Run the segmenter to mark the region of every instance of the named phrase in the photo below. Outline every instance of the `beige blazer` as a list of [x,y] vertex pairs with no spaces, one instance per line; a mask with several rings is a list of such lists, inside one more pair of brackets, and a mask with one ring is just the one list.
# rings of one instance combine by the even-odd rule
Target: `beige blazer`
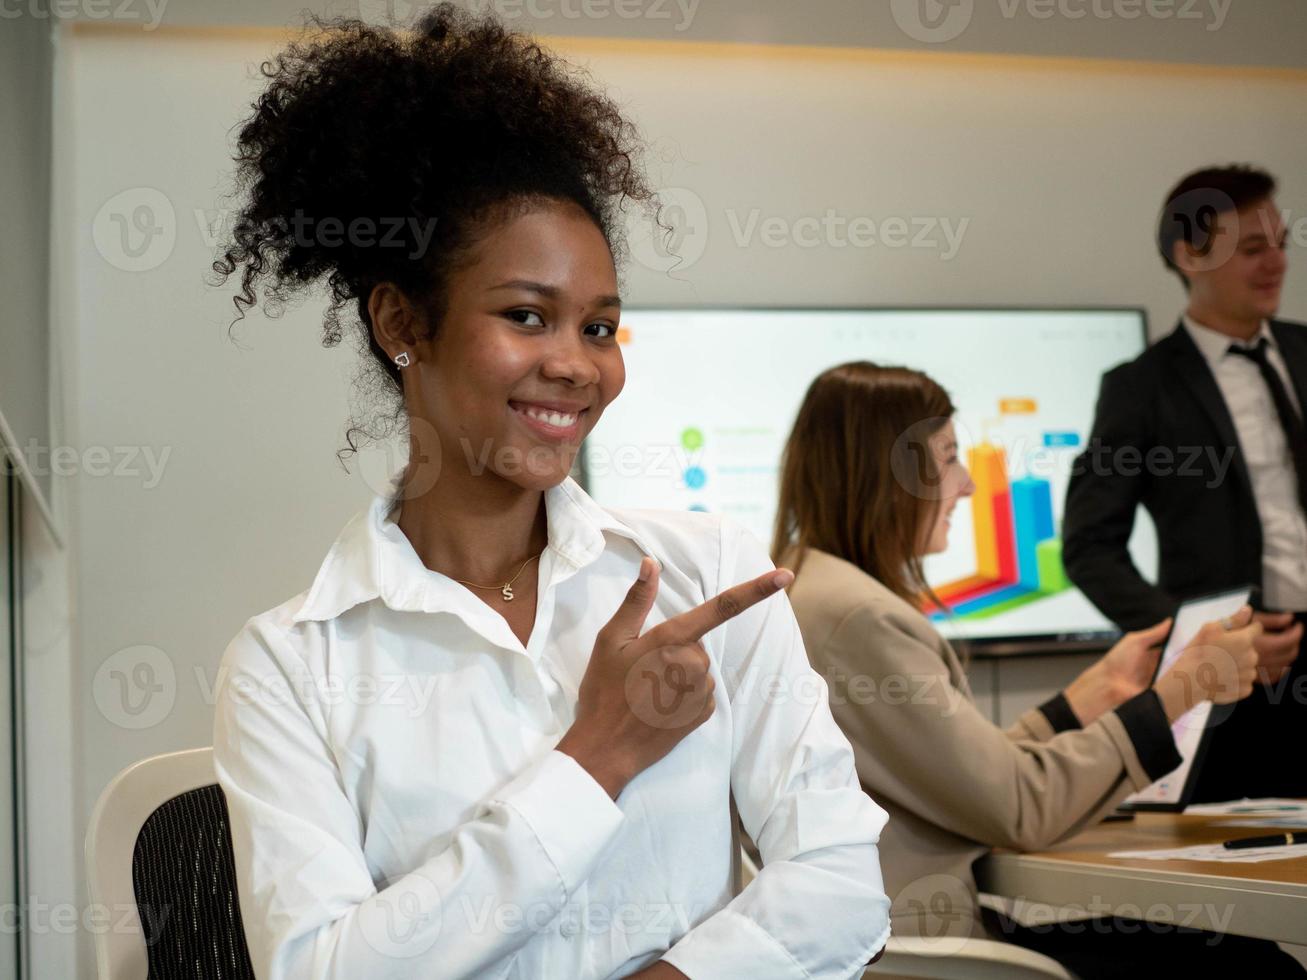
[[[1036,851],[1097,822],[1130,793],[1151,783],[1117,714],[1111,711],[1087,727],[1056,734],[1040,710],[1030,709],[1006,732],[995,725],[976,707],[958,656],[923,614],[853,564],[821,551],[810,549],[789,593],[811,664],[826,680],[833,715],[853,746],[857,771],[865,791],[890,814],[879,845],[886,889],[892,900],[892,927],[895,935],[983,936],[972,864],[993,847]],[[791,568],[792,554],[780,563]]]

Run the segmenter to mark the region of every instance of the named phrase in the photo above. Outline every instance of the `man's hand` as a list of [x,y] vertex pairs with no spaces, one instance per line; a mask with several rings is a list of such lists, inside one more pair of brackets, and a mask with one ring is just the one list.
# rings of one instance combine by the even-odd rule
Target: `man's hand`
[[1258,654],[1257,679],[1263,684],[1275,684],[1286,674],[1298,657],[1300,643],[1303,633],[1303,623],[1294,623],[1294,615],[1289,612],[1280,613],[1256,612],[1253,619],[1262,624],[1264,631],[1255,641],[1254,646]]

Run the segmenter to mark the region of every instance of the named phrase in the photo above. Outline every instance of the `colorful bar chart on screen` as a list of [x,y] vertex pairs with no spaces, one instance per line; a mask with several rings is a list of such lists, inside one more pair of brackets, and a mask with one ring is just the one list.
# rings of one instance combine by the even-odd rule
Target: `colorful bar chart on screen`
[[[1056,535],[1053,516],[1051,484],[1046,480],[1028,476],[1011,482],[1003,448],[986,442],[968,450],[968,464],[975,487],[971,500],[976,561],[976,572],[936,588],[935,593],[955,618],[982,618],[996,615],[1070,588],[1061,560],[1061,544]],[[943,609],[934,608],[931,617],[939,620],[947,615]]]

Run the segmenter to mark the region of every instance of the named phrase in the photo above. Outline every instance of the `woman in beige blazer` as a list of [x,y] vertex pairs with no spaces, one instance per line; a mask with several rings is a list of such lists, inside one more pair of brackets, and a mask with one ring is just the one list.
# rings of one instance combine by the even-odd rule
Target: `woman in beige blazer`
[[1084,977],[1116,975],[1111,964],[1123,960],[1133,977],[1151,952],[1160,951],[1172,969],[1191,946],[1206,967],[1237,950],[1241,964],[1292,960],[1271,945],[1194,931],[1168,935],[1105,918],[1071,932],[1033,932],[978,906],[972,863],[994,847],[1036,851],[1101,820],[1128,794],[1148,785],[1181,763],[1169,725],[1205,696],[1223,704],[1250,694],[1256,662],[1253,639],[1260,630],[1246,607],[1230,624],[1209,624],[1170,672],[1149,687],[1169,622],[1127,635],[1060,694],[1004,731],[976,709],[959,656],[919,609],[934,597],[921,572],[923,556],[946,548],[951,512],[974,487],[957,455],[952,403],[944,390],[920,372],[857,362],[830,369],[813,381],[784,452],[773,559],[797,573],[789,594],[811,663],[826,678],[832,713],[852,743],[862,787],[891,817],[882,835],[882,861],[895,935],[1003,938],[1044,949]]

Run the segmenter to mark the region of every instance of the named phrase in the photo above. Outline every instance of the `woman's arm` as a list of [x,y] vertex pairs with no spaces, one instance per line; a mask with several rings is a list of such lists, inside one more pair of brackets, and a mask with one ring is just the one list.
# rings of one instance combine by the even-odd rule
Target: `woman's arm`
[[[731,976],[830,980],[860,977],[866,964],[882,949],[889,936],[889,900],[883,888],[877,843],[887,815],[858,786],[851,748],[832,719],[823,680],[810,668],[788,597],[778,596],[740,614],[720,631],[705,638],[718,653],[733,726],[732,788],[743,825],[758,846],[764,864],[759,875],[728,905],[692,928],[662,959],[693,979]],[[758,575],[772,567],[763,547],[734,522],[722,521],[718,588]]]
[[[1161,650],[1159,644],[1165,641],[1172,620],[1168,618],[1144,630],[1126,633],[1110,650],[1086,669],[1063,691],[1037,708],[1026,711],[1004,732],[1010,740],[1046,741],[1060,732],[1083,728],[1146,690],[1152,682]],[[1143,737],[1149,733],[1134,731],[1131,738]],[[1153,733],[1165,738],[1164,733]]]
[[1161,645],[1166,639],[1172,620],[1168,617],[1144,630],[1127,632],[1100,658],[1078,676],[1066,689],[1064,694],[1081,727],[1091,723],[1104,714],[1145,690],[1151,685],[1161,652]]
[[[909,620],[909,612],[864,605],[849,614],[812,658],[830,684],[832,712],[852,743],[862,784],[935,824],[986,845],[1036,850],[1089,824],[1129,792],[1147,785],[1179,764],[1164,711],[1150,691],[1082,729],[1063,732],[1040,742],[1014,739],[991,722],[951,684],[946,665],[934,648],[920,636],[921,623]],[[1128,730],[1136,725],[1155,734],[1160,751],[1137,751]],[[901,688],[912,696],[868,700],[856,696],[859,689],[882,692]]]
[[214,738],[215,769],[229,809],[241,911],[253,966],[261,980],[356,980],[370,976],[393,980],[482,977],[532,939],[533,929],[486,927],[485,912],[511,901],[516,907],[560,911],[623,822],[623,814],[606,791],[567,754],[549,751],[484,802],[473,817],[450,832],[412,872],[377,887],[362,849],[362,821],[347,797],[329,745],[313,679],[278,625],[255,619],[235,638],[224,656],[216,707]]

